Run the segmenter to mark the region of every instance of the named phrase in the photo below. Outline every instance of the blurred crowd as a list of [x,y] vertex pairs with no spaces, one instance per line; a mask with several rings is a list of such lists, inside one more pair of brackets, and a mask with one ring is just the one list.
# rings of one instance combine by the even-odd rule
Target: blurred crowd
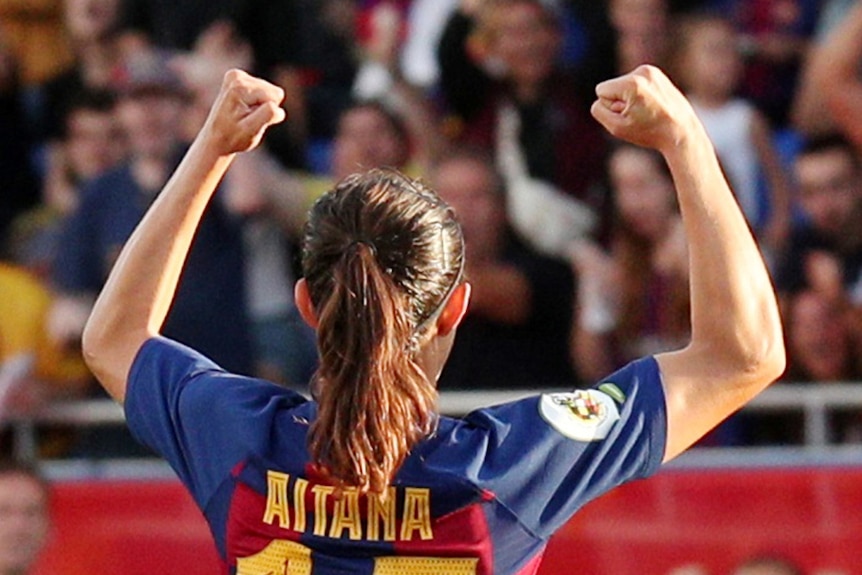
[[[268,132],[264,147],[238,158],[205,215],[164,333],[205,352],[226,368],[304,390],[316,366],[314,335],[295,313],[293,291],[305,212],[338,179],[358,170],[387,165],[428,181],[456,210],[464,230],[474,300],[440,382],[441,390],[516,389],[587,385],[639,355],[673,349],[688,340],[689,320],[686,246],[671,177],[659,155],[611,141],[588,114],[596,83],[645,63],[660,65],[689,96],[712,139],[734,191],[766,258],[780,294],[790,362],[785,381],[818,384],[862,380],[862,14],[859,0],[270,0],[262,3],[239,0],[0,0],[0,421],[54,401],[100,395],[79,356],[82,325],[119,250],[201,126],[226,69],[240,67],[284,87],[288,121]],[[736,418],[708,441],[725,444],[792,443],[801,439],[798,421]],[[862,413],[850,412],[834,425],[834,442],[862,442]],[[73,450],[67,437],[41,447],[48,454]]]

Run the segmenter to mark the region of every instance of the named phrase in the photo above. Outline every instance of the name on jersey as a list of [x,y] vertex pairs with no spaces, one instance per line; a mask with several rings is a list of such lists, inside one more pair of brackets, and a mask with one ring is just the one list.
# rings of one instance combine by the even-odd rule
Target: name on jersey
[[384,496],[377,494],[360,494],[356,489],[346,488],[337,497],[333,486],[312,483],[302,477],[292,477],[286,473],[268,470],[267,479],[266,505],[262,519],[263,523],[299,533],[310,533],[314,535],[335,538],[346,538],[356,541],[380,541],[389,542],[433,539],[431,516],[430,490],[426,488],[399,486],[390,486]]

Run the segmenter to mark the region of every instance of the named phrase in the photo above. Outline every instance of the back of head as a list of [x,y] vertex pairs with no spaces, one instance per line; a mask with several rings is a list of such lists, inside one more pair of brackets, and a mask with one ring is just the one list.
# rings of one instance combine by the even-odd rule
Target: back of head
[[303,272],[318,321],[318,345],[321,360],[315,384],[320,411],[311,431],[310,448],[319,468],[338,485],[358,487],[362,491],[382,492],[414,444],[434,430],[436,394],[435,384],[417,362],[419,350],[432,333],[435,319],[463,275],[463,243],[460,228],[451,209],[424,185],[391,170],[373,170],[346,178],[316,202],[310,213],[303,244]]

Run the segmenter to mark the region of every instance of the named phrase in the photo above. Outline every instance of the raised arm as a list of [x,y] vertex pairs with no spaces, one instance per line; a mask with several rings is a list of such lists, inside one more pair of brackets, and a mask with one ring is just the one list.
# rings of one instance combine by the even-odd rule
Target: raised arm
[[772,382],[783,372],[785,361],[782,332],[776,299],[765,266],[743,216],[732,196],[705,131],[685,98],[659,69],[643,65],[630,74],[599,84],[593,114],[614,136],[656,149],[663,154],[673,174],[689,247],[692,320],[692,337],[688,346],[681,350],[657,356],[665,388],[668,417],[668,430],[665,460],[675,457]]
[[220,92],[203,127],[175,172],[125,245],[94,307],[83,334],[83,353],[88,366],[109,394],[121,403],[124,399],[128,372],[141,345],[160,330],[172,302],[184,263],[200,220],[212,195],[236,153],[254,148],[260,141],[267,127],[284,119],[284,111],[279,107],[284,94],[281,89],[238,70],[232,70],[225,74]]

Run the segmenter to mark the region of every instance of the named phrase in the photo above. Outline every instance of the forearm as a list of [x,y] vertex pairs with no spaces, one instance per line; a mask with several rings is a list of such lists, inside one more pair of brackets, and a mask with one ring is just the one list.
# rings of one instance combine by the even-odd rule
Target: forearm
[[199,137],[192,145],[179,167],[138,226],[122,251],[98,299],[85,329],[83,346],[85,359],[95,375],[115,399],[123,401],[127,371],[140,347],[146,339],[158,333],[168,313],[192,241],[207,204],[230,163],[232,156],[217,154],[204,138]]
[[767,271],[747,224],[727,185],[711,144],[699,124],[676,145],[665,152],[678,192],[680,206],[689,246],[692,317],[692,348],[703,348],[716,368],[735,373],[747,373],[772,354],[781,344],[781,331],[777,306]]
[[683,451],[780,375],[784,368],[785,357],[778,308],[765,266],[744,218],[727,184],[706,132],[687,100],[659,69],[643,65],[630,74],[599,84],[596,89],[598,98],[592,109],[593,115],[613,134],[660,151],[669,165],[677,191],[689,252],[692,337],[688,346],[681,350],[657,355],[666,401],[667,433],[664,460],[669,460]]

